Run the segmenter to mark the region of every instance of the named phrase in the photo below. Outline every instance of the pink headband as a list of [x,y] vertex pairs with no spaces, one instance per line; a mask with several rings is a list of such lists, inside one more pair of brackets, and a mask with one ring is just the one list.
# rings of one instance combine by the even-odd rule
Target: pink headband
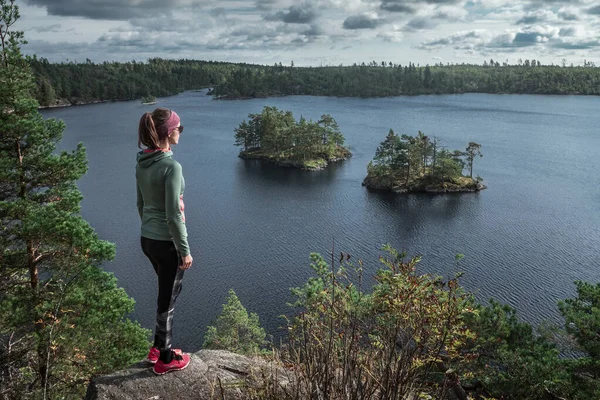
[[156,130],[160,138],[163,139],[167,137],[178,125],[180,122],[180,118],[175,111],[171,111],[169,118],[162,124],[156,127]]

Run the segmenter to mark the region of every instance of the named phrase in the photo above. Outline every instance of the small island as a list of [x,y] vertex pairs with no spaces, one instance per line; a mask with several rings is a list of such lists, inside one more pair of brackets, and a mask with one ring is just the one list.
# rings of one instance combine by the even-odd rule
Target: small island
[[322,170],[330,163],[347,159],[353,154],[343,146],[345,140],[335,119],[327,114],[322,115],[319,121],[315,122],[301,117],[299,121],[296,121],[291,111],[285,111],[272,107],[266,106],[260,114],[248,114],[249,121],[244,120],[235,130],[235,145],[243,148],[238,156],[245,159],[258,159],[274,163],[280,166],[298,168],[309,170]]
[[[391,128],[387,136],[377,149],[374,159],[367,166],[367,176],[361,184],[369,189],[389,191],[396,193],[443,193],[476,192],[486,188],[479,176],[473,179],[473,166],[475,159],[482,156],[480,143],[470,142],[465,151],[455,150],[451,151],[440,145],[436,136],[432,140],[420,131],[417,136],[404,135],[398,136]],[[461,174],[465,168],[470,172],[468,176]]]
[[151,95],[146,95],[148,96],[143,96],[141,99],[142,105],[152,105],[156,104],[156,97]]

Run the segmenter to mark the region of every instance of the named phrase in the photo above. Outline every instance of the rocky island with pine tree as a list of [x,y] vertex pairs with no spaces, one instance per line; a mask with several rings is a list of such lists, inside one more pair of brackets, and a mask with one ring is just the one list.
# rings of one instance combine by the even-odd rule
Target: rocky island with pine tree
[[273,107],[265,106],[261,114],[249,114],[249,121],[244,120],[235,130],[235,145],[242,147],[239,157],[246,159],[258,159],[274,163],[281,166],[299,168],[309,170],[317,170],[324,169],[329,163],[344,160],[352,156],[351,152],[343,146],[345,140],[339,129],[338,124],[332,116],[327,114],[322,115],[319,121],[306,120],[303,116],[297,122],[291,111],[284,111]]
[[[451,151],[440,145],[437,137],[431,139],[420,131],[414,136],[404,134],[399,137],[391,128],[387,136],[377,149],[374,159],[367,166],[368,173],[362,184],[370,189],[388,191],[399,193],[437,193],[476,192],[486,188],[479,176],[473,178],[473,165],[476,159],[483,156],[481,152],[481,145],[475,142],[470,142],[464,151],[455,150]],[[461,174],[465,168],[469,171],[468,175]]]

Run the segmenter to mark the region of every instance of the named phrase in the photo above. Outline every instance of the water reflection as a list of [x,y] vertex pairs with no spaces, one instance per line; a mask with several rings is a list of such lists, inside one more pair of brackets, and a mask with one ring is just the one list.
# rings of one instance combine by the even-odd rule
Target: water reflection
[[245,186],[252,186],[256,185],[265,186],[286,186],[295,187],[304,190],[313,185],[323,186],[324,185],[331,185],[335,178],[338,170],[343,167],[342,163],[332,164],[325,169],[320,171],[306,171],[294,168],[282,168],[272,163],[264,162],[260,160],[250,160],[240,159],[237,164],[236,173],[237,182]]
[[391,221],[390,225],[399,227],[403,233],[415,233],[428,224],[438,225],[442,223],[454,223],[464,218],[471,218],[478,212],[480,200],[480,193],[465,193],[445,195],[417,194],[400,194],[369,191],[366,199],[367,213],[373,213],[380,214],[382,220]]

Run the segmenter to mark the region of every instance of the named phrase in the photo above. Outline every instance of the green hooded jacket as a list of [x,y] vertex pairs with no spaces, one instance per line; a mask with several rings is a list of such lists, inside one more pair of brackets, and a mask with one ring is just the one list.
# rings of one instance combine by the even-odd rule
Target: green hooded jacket
[[187,239],[187,232],[185,222],[183,195],[185,185],[181,166],[176,160],[172,159],[172,151],[158,151],[141,150],[137,155],[136,177],[137,187],[137,205],[142,223],[141,228],[141,236],[156,240],[173,241],[175,246],[181,257],[189,255],[190,251]]

